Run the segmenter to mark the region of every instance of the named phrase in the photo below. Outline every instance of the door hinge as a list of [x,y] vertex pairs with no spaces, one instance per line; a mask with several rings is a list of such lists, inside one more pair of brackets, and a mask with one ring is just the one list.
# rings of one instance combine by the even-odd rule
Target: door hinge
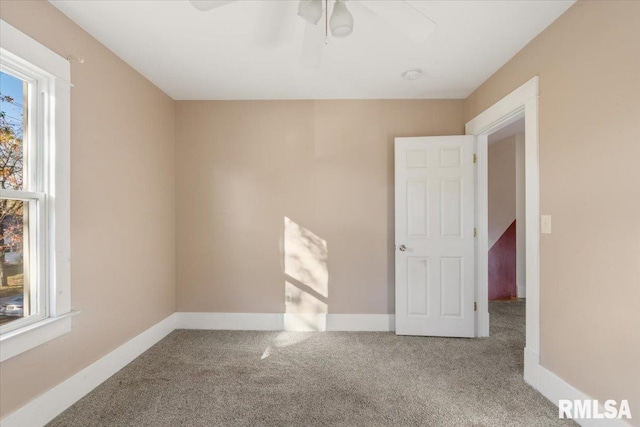
[[474,226],[473,235],[475,237],[477,237],[477,230]]
[[477,163],[477,155],[475,154],[473,154],[473,163]]
[[477,304],[478,303],[474,302],[474,311],[477,311]]

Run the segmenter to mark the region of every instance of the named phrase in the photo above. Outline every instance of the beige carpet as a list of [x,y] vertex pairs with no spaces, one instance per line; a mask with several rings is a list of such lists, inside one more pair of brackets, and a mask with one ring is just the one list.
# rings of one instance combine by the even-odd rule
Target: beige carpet
[[556,407],[523,382],[522,378],[524,337],[524,303],[520,302],[491,303],[492,337],[487,339],[464,339],[400,337],[390,333],[298,333],[178,330],[174,332],[51,422],[51,426],[404,426],[545,426],[574,424],[558,420]]

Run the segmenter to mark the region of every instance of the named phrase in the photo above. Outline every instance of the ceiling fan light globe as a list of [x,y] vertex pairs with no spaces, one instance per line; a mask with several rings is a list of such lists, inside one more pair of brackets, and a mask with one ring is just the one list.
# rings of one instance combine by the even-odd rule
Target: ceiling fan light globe
[[336,0],[329,23],[332,35],[335,37],[345,37],[349,35],[353,32],[353,23],[354,25],[353,17],[342,0]]
[[322,0],[300,0],[298,10],[298,15],[306,21],[312,24],[316,25],[321,18],[323,13],[323,9]]
[[337,27],[332,29],[331,31],[333,36],[339,38],[341,38],[349,36],[353,32],[353,28],[348,26],[340,26],[342,27]]

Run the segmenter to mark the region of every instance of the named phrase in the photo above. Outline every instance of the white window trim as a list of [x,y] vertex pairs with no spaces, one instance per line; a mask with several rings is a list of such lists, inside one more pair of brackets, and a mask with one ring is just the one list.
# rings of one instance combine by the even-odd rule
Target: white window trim
[[45,103],[49,106],[50,113],[45,121],[45,127],[48,133],[48,159],[55,159],[49,166],[55,168],[54,172],[49,174],[50,183],[47,203],[48,221],[46,225],[47,255],[50,261],[48,271],[47,289],[48,311],[46,318],[0,335],[0,362],[40,345],[71,330],[71,317],[78,312],[71,311],[70,248],[70,65],[67,60],[26,35],[4,21],[0,19],[0,59],[8,59],[20,61],[27,66],[36,67],[50,76],[49,96]]

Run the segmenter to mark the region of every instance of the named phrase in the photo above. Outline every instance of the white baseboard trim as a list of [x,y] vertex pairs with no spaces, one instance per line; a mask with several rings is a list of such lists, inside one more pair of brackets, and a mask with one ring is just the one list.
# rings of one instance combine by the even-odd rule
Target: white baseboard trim
[[395,315],[383,314],[329,314],[327,317],[327,331],[373,331],[390,332],[395,331]]
[[283,314],[277,313],[218,313],[196,312],[177,312],[176,317],[176,329],[232,330],[294,331],[395,331],[395,316],[386,314],[343,314],[287,313]]
[[283,316],[283,331],[308,331],[323,332],[327,330],[327,313],[285,313]]
[[176,329],[193,329],[216,330],[247,330],[270,331],[279,331],[283,330],[283,314],[279,313],[222,313],[200,312],[175,312],[176,320]]
[[172,314],[79,372],[7,416],[0,421],[1,427],[42,427],[73,404],[132,361],[175,329],[175,314]]
[[[576,400],[592,400],[593,398],[580,391],[552,372],[538,364],[536,359],[536,363],[530,368],[536,372],[531,373],[535,379],[537,386],[530,382],[530,384],[555,405],[558,406],[560,399]],[[574,419],[577,423],[583,427],[628,427],[631,425],[622,419]],[[527,378],[527,357],[525,348],[525,381]],[[604,414],[604,408],[600,404],[600,412]],[[632,416],[636,415],[632,413]]]

